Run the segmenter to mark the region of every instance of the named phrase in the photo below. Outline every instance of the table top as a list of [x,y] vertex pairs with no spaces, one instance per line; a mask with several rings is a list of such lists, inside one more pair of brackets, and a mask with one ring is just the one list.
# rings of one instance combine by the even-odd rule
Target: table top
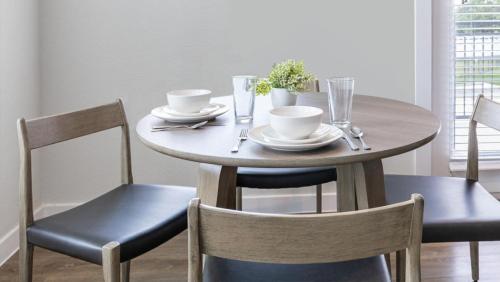
[[[242,128],[251,128],[261,125],[268,124],[268,112],[272,108],[270,98],[258,96],[255,103],[254,120],[249,124],[235,124],[234,113],[232,109],[224,115],[217,117],[217,121],[228,123],[223,126],[207,126],[194,130],[176,130],[156,132],[151,132],[151,126],[165,124],[163,120],[148,115],[139,121],[136,128],[137,133],[141,141],[147,146],[158,152],[177,158],[203,163],[242,167],[300,167],[323,166],[346,164],[385,158],[411,151],[429,142],[436,136],[440,129],[440,122],[432,113],[420,107],[411,104],[383,98],[361,95],[354,95],[353,104],[352,123],[365,131],[364,139],[371,146],[373,150],[352,151],[344,140],[340,139],[328,146],[316,150],[301,152],[285,152],[268,149],[249,140],[243,142],[238,153],[231,153],[230,150]],[[326,93],[309,93],[298,96],[297,105],[308,105],[324,109],[324,121],[328,122],[328,102]],[[222,103],[232,107],[233,103],[232,96],[212,98],[212,102]],[[353,141],[359,144],[359,140]]]

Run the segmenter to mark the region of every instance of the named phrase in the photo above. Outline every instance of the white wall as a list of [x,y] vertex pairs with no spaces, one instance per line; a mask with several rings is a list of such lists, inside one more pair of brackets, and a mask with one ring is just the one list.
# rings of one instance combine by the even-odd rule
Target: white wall
[[[0,143],[1,152],[0,165],[0,265],[4,258],[14,251],[17,245],[17,237],[16,228],[18,221],[18,172],[19,168],[16,126],[16,119],[22,116],[31,117],[39,115],[39,83],[38,32],[37,28],[38,18],[38,6],[36,0],[0,0]],[[39,197],[35,194],[35,207],[39,206]],[[36,170],[33,177],[38,181]]]
[[449,165],[449,152],[450,134],[449,130],[451,117],[450,108],[450,99],[453,87],[452,83],[449,78],[452,76],[454,64],[450,52],[454,47],[453,28],[452,24],[453,12],[451,7],[455,4],[450,0],[445,1],[433,1],[432,10],[433,31],[432,38],[432,110],[440,119],[442,123],[442,129],[439,135],[434,141],[432,145],[432,175],[447,176],[450,174]]
[[[40,1],[41,33],[42,113],[47,114],[70,110],[111,101],[117,97],[124,97],[130,123],[133,125],[153,107],[165,102],[163,93],[171,89],[191,87],[209,88],[219,95],[229,94],[231,90],[230,76],[234,74],[250,73],[265,75],[272,63],[288,58],[304,59],[307,67],[321,79],[334,75],[349,75],[357,78],[356,90],[360,93],[414,102],[414,1],[387,0],[379,1],[246,1],[212,0],[171,1],[151,0],[143,1],[55,0]],[[101,193],[118,181],[118,152],[112,144],[118,144],[118,133],[114,132],[70,144],[58,145],[43,152],[42,201],[52,203],[65,203],[78,202]],[[138,142],[136,137],[132,136],[134,170],[136,181],[194,185],[196,181],[196,164],[176,160],[154,153]],[[415,172],[415,154],[410,153],[385,162],[387,172],[410,173]]]

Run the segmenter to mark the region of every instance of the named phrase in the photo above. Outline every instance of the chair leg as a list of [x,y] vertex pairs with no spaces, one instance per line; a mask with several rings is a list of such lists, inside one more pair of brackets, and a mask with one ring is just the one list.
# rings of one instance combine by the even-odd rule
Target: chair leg
[[242,209],[242,187],[236,187],[236,210],[237,210],[241,211]]
[[472,277],[473,281],[478,281],[479,279],[479,247],[478,242],[470,242],[470,253],[471,263]]
[[104,282],[120,282],[120,244],[117,242],[111,242],[102,247],[102,261],[104,277]]
[[391,260],[391,254],[389,253],[385,253],[387,254],[384,254],[385,261],[387,266],[387,268],[389,272],[389,274],[391,277],[392,278]]
[[20,242],[19,257],[19,272],[20,282],[31,282],[32,280],[33,259],[33,255],[34,247],[32,244],[28,243],[24,240],[20,240],[25,242]]
[[406,252],[405,250],[401,250],[396,252],[396,281],[399,282],[404,282],[406,278]]
[[316,213],[322,213],[322,184],[318,184],[320,185],[316,185]]
[[122,263],[121,262],[120,269],[121,273],[120,278],[121,276],[121,282],[129,282],[130,280],[130,269],[131,261],[127,261]]

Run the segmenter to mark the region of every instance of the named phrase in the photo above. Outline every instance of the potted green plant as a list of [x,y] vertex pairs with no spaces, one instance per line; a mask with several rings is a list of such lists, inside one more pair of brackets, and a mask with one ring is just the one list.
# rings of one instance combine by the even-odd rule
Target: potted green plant
[[314,80],[314,76],[305,70],[303,61],[287,60],[286,61],[273,65],[267,79],[261,79],[258,83],[256,91],[258,95],[266,95],[271,92],[271,99],[274,107],[287,106],[295,105],[296,103],[297,96],[299,92],[305,90],[310,83]]

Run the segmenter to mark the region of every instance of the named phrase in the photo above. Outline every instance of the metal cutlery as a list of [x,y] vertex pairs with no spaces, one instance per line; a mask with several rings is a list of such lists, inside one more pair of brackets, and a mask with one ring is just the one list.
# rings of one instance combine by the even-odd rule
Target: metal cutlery
[[235,153],[239,151],[239,147],[243,141],[247,140],[248,133],[248,129],[242,129],[239,136],[237,138],[236,142],[232,148],[231,151],[233,153]]
[[362,145],[364,150],[371,150],[371,147],[367,145],[363,138],[362,138],[364,134],[362,130],[358,127],[353,126],[353,127],[350,128],[350,133],[354,138],[358,138],[360,141]]
[[[175,128],[179,128],[179,126],[185,127],[189,127],[194,125],[189,124],[179,125],[174,124],[170,124],[168,125],[160,125],[152,126],[152,129],[166,129]],[[225,122],[215,122],[207,121],[209,122],[203,125],[206,126],[224,126],[228,124]]]
[[209,121],[205,121],[191,125],[175,125],[157,126],[153,126],[151,130],[153,132],[163,131],[171,129],[196,129],[201,127],[207,124],[208,122]]
[[356,151],[360,150],[359,149],[359,148],[353,141],[349,136],[343,129],[342,132],[343,130],[343,134],[342,138],[347,142],[351,149],[351,150]]

